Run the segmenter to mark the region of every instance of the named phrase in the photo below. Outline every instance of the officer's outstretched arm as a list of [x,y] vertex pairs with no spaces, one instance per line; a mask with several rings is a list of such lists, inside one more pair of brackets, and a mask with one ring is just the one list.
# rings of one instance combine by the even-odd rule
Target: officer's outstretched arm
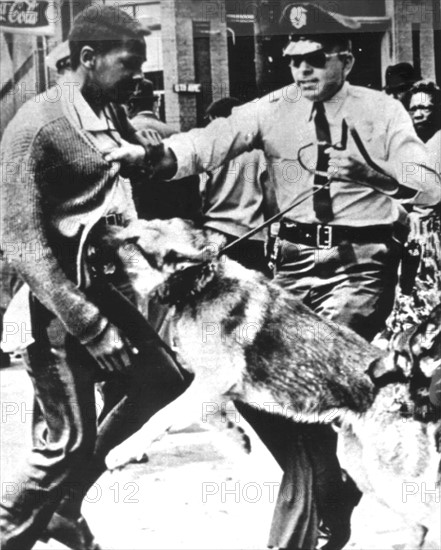
[[135,144],[123,141],[120,146],[115,148],[104,156],[105,160],[109,162],[120,162],[124,167],[129,168],[137,167],[146,171],[148,176],[153,177],[158,177],[165,180],[173,178],[177,169],[177,164],[175,154],[168,148],[164,147],[161,138],[157,132],[153,131],[142,130],[135,134],[140,144]]

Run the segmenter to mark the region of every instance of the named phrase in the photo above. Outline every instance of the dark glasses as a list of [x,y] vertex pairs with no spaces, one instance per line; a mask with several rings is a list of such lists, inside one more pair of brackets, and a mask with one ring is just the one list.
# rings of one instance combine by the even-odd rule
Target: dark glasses
[[333,57],[337,57],[348,53],[349,52],[344,52],[326,53],[321,50],[309,53],[301,55],[293,55],[289,56],[290,61],[290,65],[294,66],[295,68],[299,68],[302,62],[304,61],[312,67],[317,68],[324,68],[328,60]]

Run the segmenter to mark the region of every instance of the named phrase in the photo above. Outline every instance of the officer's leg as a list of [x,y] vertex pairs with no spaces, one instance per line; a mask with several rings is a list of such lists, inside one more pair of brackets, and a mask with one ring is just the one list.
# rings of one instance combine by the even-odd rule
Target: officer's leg
[[[337,436],[329,426],[310,426],[304,428],[305,432],[303,442],[306,447],[314,476],[314,494],[317,501],[320,516],[325,519],[332,529],[332,538],[327,549],[341,548],[350,537],[350,513],[354,505],[360,498],[358,491],[351,485],[352,491],[347,491],[343,481],[340,467],[336,454]],[[323,306],[325,299],[320,295],[326,293],[330,300],[333,296],[332,292],[335,286],[343,281],[345,277],[341,271],[343,262],[338,247],[324,250],[289,243],[284,241],[282,245],[280,263],[275,279],[278,283],[315,310],[319,312],[318,305]],[[286,469],[295,471],[297,458],[290,453],[286,459]],[[292,510],[279,506],[279,510],[285,513],[284,523],[289,526]],[[330,310],[323,307],[321,314],[325,317],[331,317]],[[335,300],[336,308],[340,301]],[[317,291],[318,286],[321,290],[321,294]]]
[[311,287],[314,282],[315,278],[316,255],[315,250],[308,246],[282,241],[280,247],[279,257],[277,261],[276,272],[274,281],[297,298],[307,305],[309,305],[309,295]]
[[[317,263],[316,276],[310,295],[310,305],[318,313],[338,324],[345,325],[367,339],[372,339],[381,329],[393,306],[394,293],[397,280],[397,272],[399,260],[399,245],[392,241],[389,243],[343,244],[330,255],[323,251],[317,253]],[[337,435],[328,427],[312,427],[308,443],[308,448],[314,463],[314,470],[316,474],[316,488],[320,512],[325,523],[332,531],[334,543],[338,544],[348,536],[350,529],[350,516],[353,508],[359,501],[361,496],[352,480],[347,477],[343,483],[338,473],[340,469],[336,455]]]
[[[78,351],[79,345],[67,335],[59,322],[55,319],[48,327],[48,313],[38,304],[34,304],[33,321],[39,332],[34,335],[36,341],[28,349],[28,371],[31,377],[43,419],[45,430],[40,432],[28,457],[27,463],[16,480],[16,490],[14,494],[4,495],[1,505],[2,549],[7,550],[26,550],[32,547],[42,532],[70,483],[72,474],[78,466],[92,456],[96,434],[96,423],[94,407],[87,406],[94,403],[93,382],[93,369],[82,363]],[[58,339],[63,334],[63,346],[53,342],[54,334]]]
[[338,252],[339,264],[337,270],[332,262],[323,262],[321,266],[323,277],[317,277],[311,297],[311,306],[317,313],[337,323],[347,326],[370,342],[382,328],[393,307],[398,267],[400,259],[400,245],[392,240],[387,243],[349,244],[340,245]]
[[317,542],[318,522],[314,483],[315,474],[303,433],[304,426],[290,422],[285,431],[286,441],[286,459],[284,471],[276,503],[269,538],[268,546],[291,550],[311,550],[315,548]]

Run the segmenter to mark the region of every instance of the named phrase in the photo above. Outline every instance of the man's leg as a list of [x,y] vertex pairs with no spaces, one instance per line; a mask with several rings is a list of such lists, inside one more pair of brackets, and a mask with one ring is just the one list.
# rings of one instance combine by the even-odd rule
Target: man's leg
[[[33,302],[33,326],[38,328],[37,341],[28,348],[28,368],[44,422],[44,428],[35,439],[25,467],[15,481],[17,490],[11,495],[4,495],[0,509],[0,517],[2,532],[2,549],[7,550],[30,550],[41,534],[62,497],[74,471],[93,454],[96,432],[96,420],[94,407],[93,368],[88,364],[83,364],[77,352],[80,346],[66,334],[61,324],[55,319],[49,324],[50,315],[40,304]],[[63,333],[65,345],[54,347],[52,335],[59,338]]]
[[[133,366],[128,374],[114,374],[101,385],[104,401],[104,408],[99,417],[98,433],[93,458],[78,469],[75,475],[74,489],[70,491],[58,509],[58,513],[65,517],[76,518],[80,517],[82,501],[88,490],[106,470],[105,459],[110,450],[121,443],[137,431],[157,412],[176,398],[188,388],[192,377],[179,366],[174,357],[156,342],[139,339],[136,333],[134,343],[139,351],[138,355],[133,357]],[[164,329],[164,310],[157,305],[148,309],[155,312],[150,320],[154,329]],[[112,312],[108,311],[107,316],[124,331],[124,324],[129,322],[128,318],[112,319]],[[135,329],[132,322],[130,330],[142,335],[143,331],[142,320],[140,320],[140,327]],[[103,290],[102,297],[106,296]]]

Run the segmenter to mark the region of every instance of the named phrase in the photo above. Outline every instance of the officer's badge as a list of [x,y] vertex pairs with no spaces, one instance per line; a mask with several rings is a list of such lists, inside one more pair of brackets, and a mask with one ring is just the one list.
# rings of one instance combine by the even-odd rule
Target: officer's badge
[[294,6],[291,10],[289,15],[290,21],[294,28],[299,29],[307,25],[307,10],[302,6]]

